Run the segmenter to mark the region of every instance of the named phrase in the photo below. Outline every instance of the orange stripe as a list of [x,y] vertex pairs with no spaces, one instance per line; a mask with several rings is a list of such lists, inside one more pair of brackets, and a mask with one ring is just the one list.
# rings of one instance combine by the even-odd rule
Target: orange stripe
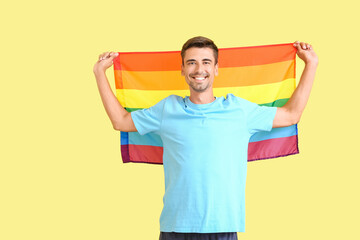
[[[288,61],[262,65],[231,68],[219,68],[219,76],[215,78],[213,88],[229,87],[235,87],[255,85],[265,84],[279,82],[289,78],[295,78],[295,61],[293,60]],[[184,78],[179,71],[125,71],[115,70],[115,80],[117,89],[128,89],[151,90],[185,90],[189,88]],[[122,76],[123,81],[119,80]]]
[[123,53],[119,52],[119,56],[113,60],[115,70],[138,71],[173,71],[181,69],[181,59],[180,50],[175,52],[157,52],[135,53],[137,52],[131,53]]
[[[296,50],[291,43],[287,44],[268,45],[251,47],[229,48],[225,48],[219,49],[219,67],[236,67],[266,64],[294,59],[296,52]],[[137,71],[177,71],[181,70],[181,60],[180,51],[174,51],[170,52],[141,52],[123,53],[119,52],[119,56],[114,59],[114,70]]]
[[118,89],[122,89],[124,88],[124,84],[123,84],[124,82],[122,76],[122,71],[120,70],[114,70],[115,84],[115,88]]
[[[175,90],[188,89],[188,86],[185,80],[180,71],[142,71],[144,72],[138,71],[123,71],[115,70],[115,79],[116,89],[124,89],[159,90]],[[123,82],[122,80],[123,87],[121,87],[119,77],[122,76]]]
[[220,68],[218,78],[214,82],[214,88],[225,87],[236,87],[256,85],[266,84],[280,82],[286,79],[290,78],[294,78],[294,74],[295,70],[294,66],[294,59],[289,61],[281,62],[270,64],[243,67],[231,68]]
[[296,49],[291,42],[288,44],[271,45],[263,46],[246,47],[240,48],[222,49],[219,53],[219,67],[231,67],[250,66],[266,64],[285,61],[291,60],[295,59]]
[[116,89],[122,89],[124,88],[124,84],[123,84],[124,82],[122,76],[122,71],[120,70],[114,70],[115,85]]

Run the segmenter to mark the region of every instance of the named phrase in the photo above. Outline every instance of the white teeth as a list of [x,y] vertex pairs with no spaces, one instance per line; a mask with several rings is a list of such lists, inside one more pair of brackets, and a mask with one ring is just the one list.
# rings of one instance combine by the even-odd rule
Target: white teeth
[[203,77],[201,78],[196,78],[194,79],[200,80],[204,80],[206,78]]

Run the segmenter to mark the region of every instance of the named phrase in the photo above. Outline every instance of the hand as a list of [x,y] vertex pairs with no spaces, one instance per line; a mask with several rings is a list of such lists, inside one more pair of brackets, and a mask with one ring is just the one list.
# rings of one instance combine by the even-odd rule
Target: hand
[[318,64],[318,57],[314,51],[312,46],[310,44],[302,42],[296,41],[295,41],[293,45],[296,49],[297,47],[297,54],[300,59],[302,59],[305,63],[306,64]]
[[101,72],[105,72],[109,67],[113,65],[113,59],[117,57],[118,55],[118,53],[112,52],[104,52],[104,53],[99,55],[99,59],[95,64],[93,69],[94,73]]

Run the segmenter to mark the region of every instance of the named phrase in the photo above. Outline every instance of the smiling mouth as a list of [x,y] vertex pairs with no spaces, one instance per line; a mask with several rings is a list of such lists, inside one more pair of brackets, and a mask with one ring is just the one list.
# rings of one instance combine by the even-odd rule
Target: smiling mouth
[[196,80],[195,81],[201,82],[205,80],[207,77],[191,77]]

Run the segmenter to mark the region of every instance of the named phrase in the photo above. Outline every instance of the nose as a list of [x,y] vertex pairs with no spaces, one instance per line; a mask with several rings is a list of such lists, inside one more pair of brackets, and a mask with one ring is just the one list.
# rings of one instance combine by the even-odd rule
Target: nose
[[196,73],[201,74],[203,73],[203,65],[201,64],[197,64],[195,69]]

